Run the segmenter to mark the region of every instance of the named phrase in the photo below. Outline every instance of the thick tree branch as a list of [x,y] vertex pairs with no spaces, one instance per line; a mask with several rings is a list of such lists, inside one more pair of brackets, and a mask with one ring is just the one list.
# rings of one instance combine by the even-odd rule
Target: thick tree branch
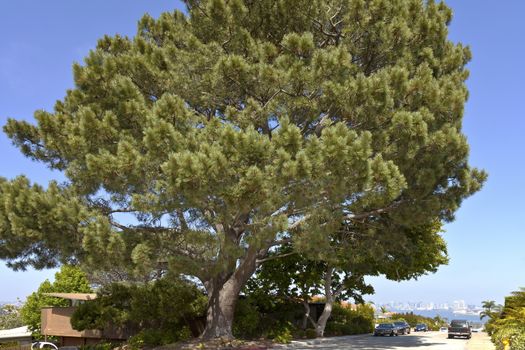
[[296,221],[290,225],[288,227],[288,231],[294,230],[295,229],[301,225],[303,223],[310,218],[310,215],[304,215],[304,216]]
[[345,219],[350,220],[356,220],[366,218],[370,216],[373,216],[385,213],[391,211],[397,207],[398,205],[402,203],[402,201],[397,201],[386,207],[382,208],[380,208],[370,211],[357,214],[349,214],[344,217]]
[[337,299],[346,288],[346,286],[344,282],[333,292],[333,297]]
[[123,225],[113,220],[109,221],[111,225],[124,231],[144,231],[160,233],[169,232],[177,232],[176,230],[172,228],[162,227],[140,226],[129,226]]
[[332,287],[332,276],[334,269],[333,267],[329,266],[328,265],[324,278],[324,283],[326,302],[331,302],[333,298]]
[[123,213],[130,213],[137,212],[137,210],[130,208],[122,208],[120,209],[111,209],[106,212],[106,214]]
[[283,258],[287,256],[290,256],[296,254],[296,252],[292,252],[284,254],[278,255],[277,255],[262,259],[257,259],[256,262],[257,264],[261,264],[264,262],[276,259]]
[[[314,329],[318,326],[317,325],[314,319],[311,317],[310,312],[310,306],[307,299],[302,299],[302,303],[305,309],[305,316],[307,320],[309,320]],[[306,324],[305,325],[306,327]]]
[[281,93],[284,91],[281,89],[280,89],[278,90],[269,98],[268,98],[262,107],[262,109],[264,109],[268,106],[271,101]]
[[128,229],[130,228],[124,225],[119,224],[119,223],[112,220],[110,220],[110,224],[115,227],[120,229],[124,231],[126,230],[130,230]]
[[292,238],[284,238],[286,239],[282,239],[274,241],[271,244],[270,242],[270,247],[281,245],[287,244],[292,242]]
[[189,230],[188,229],[188,227],[186,219],[185,219],[183,214],[180,210],[176,210],[175,212],[177,216],[177,218],[181,226],[181,229],[185,231]]

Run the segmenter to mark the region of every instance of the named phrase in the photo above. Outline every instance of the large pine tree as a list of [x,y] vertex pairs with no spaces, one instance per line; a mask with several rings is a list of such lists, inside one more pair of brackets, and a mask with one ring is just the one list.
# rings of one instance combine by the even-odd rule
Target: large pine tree
[[66,173],[66,184],[31,185],[25,177],[0,181],[0,255],[12,268],[43,268],[65,263],[81,263],[105,269],[126,265],[145,271],[159,267],[199,278],[206,288],[209,299],[208,323],[203,337],[231,336],[231,325],[237,294],[271,248],[291,241],[299,249],[330,247],[326,228],[343,223],[356,237],[376,235],[378,240],[402,239],[406,229],[437,219],[450,220],[464,198],[479,190],[486,174],[468,166],[468,144],[461,130],[464,103],[467,97],[465,65],[470,57],[469,49],[446,39],[452,11],[442,3],[420,0],[187,0],[188,15],[179,12],[165,13],[157,19],[142,17],[135,38],[103,37],[82,64],[73,65],[75,85],[51,112],[36,111],[35,124],[11,119],[3,129],[26,156]]

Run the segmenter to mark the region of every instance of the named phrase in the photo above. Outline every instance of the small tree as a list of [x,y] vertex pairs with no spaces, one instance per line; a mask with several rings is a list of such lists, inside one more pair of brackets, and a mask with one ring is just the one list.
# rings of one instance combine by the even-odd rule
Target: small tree
[[16,305],[12,304],[5,304],[0,307],[0,330],[5,329],[10,329],[20,327],[24,325],[23,321],[20,315],[20,307]]
[[[520,290],[514,292],[509,296],[505,298],[505,304],[498,316],[494,315],[487,324],[491,335],[492,340],[498,350],[506,349],[504,342],[510,343],[510,350],[520,350],[525,349],[525,288],[521,288]],[[486,305],[494,308],[494,304],[490,303]]]
[[480,320],[481,320],[487,317],[490,319],[494,318],[498,316],[502,309],[502,305],[497,304],[495,301],[491,300],[486,300],[488,301],[482,301],[482,308],[484,309],[480,314]]
[[302,325],[302,329],[306,329],[308,321],[312,321],[309,303],[312,299],[312,297],[321,293],[322,275],[326,265],[321,262],[309,260],[293,251],[292,245],[286,245],[281,248],[273,252],[264,260],[259,261],[260,266],[256,273],[248,282],[245,290],[248,295],[254,295],[260,300],[271,298],[281,299],[286,302],[299,303],[304,306],[304,315]]
[[274,252],[265,260],[261,261],[262,265],[248,284],[248,293],[268,296],[302,304],[304,308],[304,313],[302,325],[303,330],[307,327],[308,321],[313,327],[319,336],[323,336],[324,329],[328,318],[323,311],[321,318],[315,319],[310,314],[310,304],[315,296],[320,296],[324,297],[326,311],[336,301],[350,298],[362,304],[362,294],[369,294],[373,291],[372,287],[364,283],[363,276],[355,274],[351,276],[350,273],[336,270],[325,262],[306,259],[304,256],[293,252],[292,247],[288,245]]
[[67,300],[62,299],[45,295],[45,293],[92,293],[91,288],[84,272],[77,267],[65,265],[55,274],[55,279],[52,283],[46,279],[39,287],[37,291],[28,296],[20,311],[20,314],[24,324],[28,326],[36,338],[40,338],[41,326],[41,309],[45,307],[65,307],[69,305]]
[[[309,320],[316,330],[317,336],[322,336],[335,302],[343,299],[351,299],[358,303],[363,303],[362,294],[373,294],[373,288],[364,282],[364,276],[384,274],[388,279],[399,281],[416,278],[424,274],[437,271],[439,266],[448,262],[446,244],[440,235],[442,226],[437,220],[412,228],[401,227],[390,224],[383,227],[381,221],[376,221],[373,229],[368,229],[368,234],[356,239],[356,235],[363,230],[360,224],[348,223],[332,226],[334,215],[331,220],[326,217],[324,230],[332,230],[332,234],[325,232],[319,236],[315,245],[308,245],[294,252],[291,246],[273,252],[269,258],[260,261],[262,266],[256,275],[253,290],[301,301],[305,307],[305,321]],[[309,316],[309,302],[315,294],[323,295],[325,302],[323,312],[316,321]],[[403,238],[392,242],[387,233]],[[302,247],[298,241],[297,246]]]
[[[450,222],[463,200],[480,189],[486,174],[468,166],[468,144],[461,131],[463,108],[467,95],[465,66],[471,56],[468,49],[446,39],[452,11],[443,3],[421,0],[337,1],[318,0],[262,1],[186,0],[188,12],[165,13],[157,20],[145,15],[134,38],[104,37],[81,65],[73,65],[75,85],[51,112],[36,111],[36,124],[10,119],[3,129],[26,156],[64,173],[69,181],[63,184],[52,182],[44,189],[23,177],[0,181],[0,255],[12,268],[45,268],[76,261],[103,269],[126,266],[153,271],[160,267],[201,279],[209,297],[206,338],[230,336],[235,305],[239,292],[271,249],[282,244],[302,241],[299,247],[317,244],[329,213],[359,229],[356,237],[366,236],[370,227],[394,225],[412,227],[435,217]],[[376,232],[393,241],[403,240],[404,230]]]

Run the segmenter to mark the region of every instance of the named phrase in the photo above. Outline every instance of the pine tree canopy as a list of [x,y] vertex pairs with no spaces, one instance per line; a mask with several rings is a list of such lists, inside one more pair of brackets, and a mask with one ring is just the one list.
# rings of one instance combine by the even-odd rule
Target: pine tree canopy
[[148,270],[159,264],[203,280],[224,283],[232,278],[244,284],[271,247],[292,241],[299,247],[324,247],[327,228],[342,224],[372,241],[388,234],[396,239],[412,227],[438,220],[451,221],[462,200],[480,189],[486,173],[468,166],[468,143],[461,130],[468,73],[465,67],[470,58],[469,48],[446,39],[452,11],[442,2],[414,0],[186,0],[188,12],[163,13],[157,20],[147,15],[139,21],[136,37],[104,36],[81,64],[73,65],[75,87],[51,111],[35,111],[36,124],[10,118],[3,129],[26,156],[66,173],[67,183],[51,183],[45,188],[32,184],[24,177],[0,181],[0,257],[14,268],[54,266],[66,262],[79,262],[103,269],[122,264]]

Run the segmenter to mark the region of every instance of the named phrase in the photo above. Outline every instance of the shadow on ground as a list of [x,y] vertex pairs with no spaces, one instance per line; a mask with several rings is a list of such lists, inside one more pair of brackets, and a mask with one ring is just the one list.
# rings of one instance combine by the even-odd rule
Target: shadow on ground
[[338,337],[300,341],[294,342],[286,346],[280,346],[275,348],[280,349],[341,349],[364,350],[383,350],[397,348],[422,348],[447,345],[446,341],[439,339],[431,338],[420,335],[403,336],[393,337],[375,337],[371,335],[358,336]]

